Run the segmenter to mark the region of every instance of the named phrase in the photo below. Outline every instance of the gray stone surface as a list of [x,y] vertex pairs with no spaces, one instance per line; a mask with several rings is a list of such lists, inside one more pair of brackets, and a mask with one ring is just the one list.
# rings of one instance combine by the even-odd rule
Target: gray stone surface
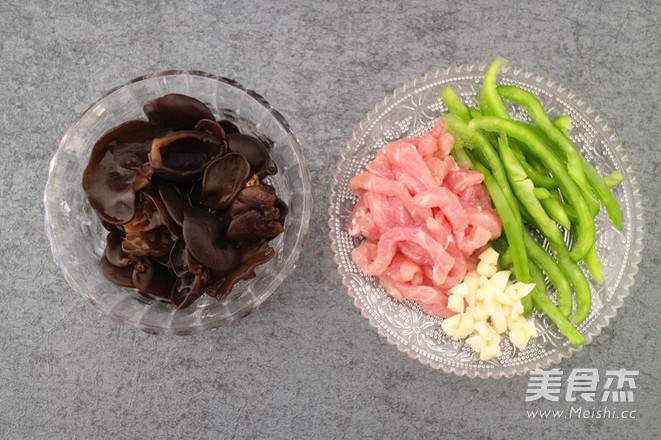
[[[0,278],[0,439],[202,438],[327,439],[386,438],[653,438],[659,431],[661,358],[659,223],[661,156],[661,73],[661,4],[657,1],[536,1],[532,2],[464,1],[343,2],[286,0],[280,1],[4,1],[0,2],[0,178],[0,254],[4,263]],[[333,263],[327,224],[328,190],[338,156],[354,126],[387,92],[428,71],[464,63],[486,63],[497,54],[509,59],[513,64],[542,73],[576,91],[602,113],[623,140],[641,184],[646,209],[646,245],[635,287],[611,325],[591,344],[560,365],[567,375],[573,368],[638,369],[634,402],[619,407],[636,410],[636,419],[532,420],[525,410],[570,408],[569,402],[524,402],[528,377],[481,381],[446,374],[421,365],[386,343],[352,305]],[[192,337],[157,337],[120,327],[91,309],[66,283],[51,256],[43,224],[42,197],[49,161],[66,129],[84,109],[107,90],[136,76],[172,68],[199,69],[230,77],[262,93],[287,118],[303,144],[313,177],[315,198],[310,239],[295,272],[259,311],[230,327]]]

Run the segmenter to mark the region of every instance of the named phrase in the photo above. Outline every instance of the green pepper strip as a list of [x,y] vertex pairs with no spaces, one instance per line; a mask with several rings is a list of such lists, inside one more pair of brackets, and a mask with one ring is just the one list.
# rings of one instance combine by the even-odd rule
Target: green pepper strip
[[569,131],[573,128],[570,116],[568,115],[564,114],[562,115],[556,116],[552,121],[554,126],[560,130],[564,133],[568,132]]
[[553,196],[551,192],[545,188],[539,188],[535,187],[533,191],[536,197],[540,202],[544,209],[548,214],[548,215],[561,225],[567,229],[571,229],[571,221],[561,202]]
[[[505,234],[511,250],[514,272],[517,281],[528,283],[530,282],[530,276],[527,263],[527,256],[523,239],[523,228],[517,221],[517,216],[512,210],[503,191],[491,174],[487,168],[478,161],[471,157],[469,152],[463,150],[454,157],[468,156],[468,162],[471,168],[480,171],[484,176],[484,182],[490,194],[493,203],[501,220]],[[531,301],[528,295],[521,300],[524,307],[524,316],[530,316],[531,310]]]
[[597,283],[601,285],[603,283],[604,277],[603,267],[596,250],[596,246],[593,246],[590,250],[586,256],[584,260],[586,267],[590,273],[592,277]]
[[572,223],[573,224],[576,220],[576,214],[575,209],[571,206],[564,202],[561,195],[559,191],[551,191],[549,193],[563,209]]
[[524,169],[526,173],[535,185],[537,187],[545,188],[550,190],[558,187],[557,182],[549,175],[544,173],[528,162],[528,160],[520,149],[516,142],[510,142],[510,146],[513,152],[516,156],[519,162]]
[[572,311],[573,302],[571,286],[567,278],[558,264],[554,259],[532,236],[527,230],[524,230],[524,242],[527,254],[533,262],[539,266],[544,271],[555,288],[557,293],[558,309],[564,317],[569,317]]
[[[558,265],[569,281],[574,287],[576,294],[577,312],[570,318],[578,324],[583,321],[589,312],[592,300],[590,287],[584,273],[579,267],[577,263],[573,262],[569,256],[569,252],[565,244],[556,244],[549,242],[555,254]],[[523,208],[520,213],[525,221],[539,229],[534,220]],[[588,266],[588,270],[594,270],[598,277],[598,270],[601,265],[597,258],[597,263],[591,260],[590,264],[599,264],[598,268]],[[527,255],[531,252],[531,243],[527,241],[526,246]],[[592,249],[586,254],[586,267],[587,265],[587,258]],[[563,302],[570,303],[570,299],[564,299]],[[559,292],[561,296],[559,300],[562,298],[563,292]],[[575,232],[580,235],[579,231]],[[535,249],[532,249],[533,254]]]
[[543,275],[540,269],[534,263],[529,262],[531,275],[535,283],[535,288],[531,291],[532,301],[535,308],[540,312],[546,315],[555,323],[558,328],[569,340],[575,346],[582,345],[586,343],[585,339],[565,316],[555,307],[553,303],[546,294]]
[[502,252],[499,258],[499,262],[501,270],[502,269],[511,269],[513,265],[513,261],[510,248],[508,247],[506,248],[504,252]]
[[[483,90],[480,90],[477,95],[476,102],[477,100],[477,109],[475,109],[479,114],[481,116],[488,114],[488,111],[486,102]],[[472,116],[474,117],[473,113]]]
[[575,245],[571,252],[572,261],[579,261],[586,255],[594,243],[595,239],[595,226],[593,218],[590,214],[585,200],[579,188],[568,175],[564,166],[550,149],[530,130],[514,121],[495,117],[486,116],[474,119],[468,124],[469,129],[481,129],[487,131],[502,132],[514,138],[519,139],[526,148],[544,164],[558,181],[560,189],[567,198],[568,202],[574,206],[578,215],[577,224],[582,233],[577,237]]
[[581,161],[582,157],[570,139],[560,130],[551,121],[541,103],[535,95],[521,88],[514,86],[502,85],[497,87],[497,91],[499,95],[526,108],[529,115],[548,138],[552,142],[559,146],[561,150],[566,156],[568,173],[574,182],[585,192],[588,197],[593,197],[591,191],[590,185],[581,165]]
[[482,115],[478,109],[472,107],[468,109],[470,118],[471,119],[475,117],[479,117],[482,116]]
[[[619,170],[615,170],[611,174],[601,177],[590,163],[583,159],[582,164],[584,172],[590,181],[593,190],[606,208],[610,218],[613,223],[618,229],[622,229],[622,217],[621,208],[610,190],[620,184],[625,179]],[[560,115],[553,120],[553,124],[559,129],[564,132],[569,131],[572,127],[571,121],[569,115]],[[598,181],[603,180],[603,184]],[[609,191],[605,191],[607,187]]]
[[[508,61],[497,56],[490,64],[487,69],[483,82],[483,88],[480,93],[478,100],[483,115],[497,116],[506,119],[510,118],[505,104],[500,97],[496,83],[497,77],[501,69],[507,65]],[[553,179],[549,176],[535,169],[520,152],[515,140],[510,145],[518,155],[519,161],[526,171],[526,172],[535,185],[552,189],[557,187]]]
[[[586,159],[581,156],[581,164],[584,173],[587,177],[592,191],[597,195],[597,197],[605,207],[611,220],[616,227],[621,230],[623,222],[621,208],[615,197],[611,191],[611,188],[606,181]],[[600,208],[599,202],[590,194],[584,191],[583,193],[592,216],[596,216]],[[538,126],[522,122],[516,122],[519,124],[527,127],[542,140],[546,138],[545,134]],[[555,143],[551,142],[546,145],[552,148],[556,147]]]
[[576,300],[576,311],[570,317],[571,321],[577,326],[586,319],[589,314],[592,301],[592,297],[589,284],[583,272],[575,262],[570,258],[568,249],[564,246],[557,246],[551,243],[551,247],[555,254],[558,264],[567,277],[574,289]]
[[458,140],[464,143],[466,147],[477,154],[487,167],[503,193],[514,214],[515,219],[521,229],[523,226],[518,209],[518,205],[510,187],[505,171],[498,155],[489,142],[479,131],[475,130],[469,129],[467,124],[457,116],[449,113],[445,118],[447,130],[455,137],[455,142]]
[[456,115],[466,122],[467,122],[471,119],[468,108],[466,106],[461,100],[450,86],[446,86],[440,91],[440,95],[442,99],[445,103],[448,109],[448,112]]
[[617,229],[622,230],[623,224],[623,217],[620,205],[605,180],[591,164],[583,157],[581,162],[583,169],[589,180],[592,188],[595,193],[605,207],[611,221]]
[[505,118],[509,117],[506,106],[499,95],[496,86],[497,77],[501,69],[507,65],[508,61],[500,57],[496,57],[489,65],[484,77],[482,90],[486,107],[484,114],[494,116]]
[[501,135],[498,140],[499,152],[502,163],[505,170],[513,192],[523,206],[533,219],[540,230],[549,240],[559,244],[564,242],[564,237],[553,220],[549,217],[534,193],[534,186],[532,182],[528,177],[511,150],[508,144],[506,137]]
[[[601,285],[604,279],[603,267],[597,253],[596,248],[596,242],[585,257],[584,261],[587,269],[592,277],[597,283]],[[570,217],[575,219],[575,212],[569,211]],[[581,232],[577,229],[574,233],[578,235]]]
[[611,189],[617,186],[624,181],[625,178],[619,170],[615,170],[608,175],[603,177],[604,182],[605,182],[610,189]]
[[[556,144],[549,140],[545,133],[536,125],[525,122],[516,121],[517,124],[527,128],[528,129],[556,153],[561,154],[556,145]],[[599,201],[592,195],[592,192],[588,193],[580,189],[583,195],[587,204],[590,213],[594,218],[599,213],[600,209]],[[581,157],[581,166],[584,166],[585,159]],[[564,154],[561,159],[565,159]],[[566,166],[565,162],[562,163]]]

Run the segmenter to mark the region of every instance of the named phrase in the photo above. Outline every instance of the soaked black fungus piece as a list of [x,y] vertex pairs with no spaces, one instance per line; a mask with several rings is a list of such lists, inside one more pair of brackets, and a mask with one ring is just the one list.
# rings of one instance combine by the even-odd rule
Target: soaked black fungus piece
[[201,201],[205,206],[215,209],[226,209],[250,177],[250,165],[243,155],[236,153],[229,153],[221,157],[219,157],[209,164],[204,173],[202,182]]
[[186,244],[184,240],[183,236],[180,236],[174,243],[171,249],[169,256],[170,265],[174,273],[178,277],[182,277],[188,273],[188,262],[186,248]]
[[159,195],[169,215],[173,220],[176,223],[180,226],[183,224],[183,210],[187,205],[181,190],[176,186],[172,184],[166,184],[158,187]]
[[278,168],[276,163],[272,159],[268,159],[264,164],[260,170],[258,170],[259,175],[261,180],[262,179],[267,176],[274,175],[278,174]]
[[180,94],[169,94],[162,97],[150,101],[143,106],[143,111],[152,122],[171,127],[175,130],[192,130],[200,119],[214,119],[213,114],[205,104],[194,98]]
[[230,134],[226,136],[229,151],[243,155],[249,162],[253,173],[260,171],[264,165],[270,158],[268,150],[265,144],[255,137],[244,134]]
[[242,248],[240,257],[241,261],[240,265],[236,268],[228,273],[209,287],[208,291],[210,296],[214,296],[216,299],[221,300],[228,296],[235,284],[239,281],[251,278],[255,276],[254,268],[272,259],[275,254],[274,250],[270,247],[266,241],[262,241],[253,243]]
[[244,188],[240,191],[230,207],[230,213],[231,217],[235,217],[247,211],[258,211],[265,216],[271,216],[273,219],[275,215],[275,204],[277,199],[275,190],[271,185],[260,184]]
[[116,266],[110,263],[104,253],[101,259],[101,265],[102,273],[106,279],[121,287],[128,287],[132,288],[135,287],[133,280],[133,264],[123,267]]
[[170,213],[160,195],[160,191],[152,188],[141,191],[139,198],[142,202],[151,204],[156,210],[154,216],[158,215],[160,220],[160,224],[166,226],[169,232],[175,235],[181,235],[181,227],[170,214]]
[[200,208],[189,207],[184,210],[183,236],[186,243],[186,250],[205,266],[218,271],[228,271],[234,269],[239,262],[239,255],[233,244],[225,240],[225,232],[226,226],[220,218]]
[[122,243],[124,239],[123,235],[116,231],[108,232],[106,239],[105,256],[109,263],[117,267],[126,267],[134,263],[132,259],[122,248]]
[[197,122],[195,126],[195,131],[199,131],[210,135],[216,138],[221,141],[225,139],[225,132],[221,125],[218,124],[215,120],[209,119],[202,119]]
[[223,129],[226,135],[238,133],[240,133],[240,131],[238,127],[232,122],[228,120],[221,120],[217,122]]
[[174,281],[174,277],[166,268],[149,258],[140,258],[136,260],[132,276],[135,287],[142,293],[154,295],[160,297],[170,299],[171,287]]
[[157,228],[146,231],[138,231],[127,234],[122,244],[122,250],[128,254],[135,257],[154,256],[161,256],[168,255],[174,242],[171,235],[166,227],[162,226]]
[[154,139],[148,156],[149,162],[155,173],[170,179],[178,180],[190,178],[201,175],[208,164],[217,156],[224,154],[226,147],[225,142],[203,132],[191,130],[174,132],[166,136]]
[[187,307],[204,293],[208,283],[208,275],[205,271],[200,274],[194,275],[190,273],[177,279],[172,286],[170,296],[171,303],[178,309],[183,309]]
[[148,155],[154,138],[166,135],[171,129],[145,121],[129,121],[109,131],[97,141],[92,150],[89,162],[84,172],[82,184],[91,206],[105,223],[117,225],[126,223],[133,217],[135,205],[135,192],[150,185],[150,179],[153,172],[148,160]]
[[277,198],[275,190],[271,185],[259,184],[243,189],[236,197],[230,208],[231,221],[227,231],[226,237],[231,240],[239,241],[244,240],[252,240],[271,239],[283,232],[283,220],[286,212],[281,211],[287,206]]
[[283,232],[283,225],[279,222],[271,218],[266,217],[257,211],[247,211],[233,218],[228,228],[226,236],[228,240],[239,241],[245,240],[250,241],[264,239],[272,239]]

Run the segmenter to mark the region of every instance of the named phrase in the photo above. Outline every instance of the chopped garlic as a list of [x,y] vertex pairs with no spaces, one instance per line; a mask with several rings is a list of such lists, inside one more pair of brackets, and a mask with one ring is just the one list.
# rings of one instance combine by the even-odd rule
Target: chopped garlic
[[493,265],[483,262],[485,261],[480,261],[477,266],[476,270],[478,274],[483,275],[487,277],[490,277],[494,275],[497,271],[497,267]]
[[487,341],[483,336],[479,334],[476,334],[466,339],[466,343],[474,349],[478,353],[483,351],[487,346]]
[[465,282],[452,287],[449,291],[449,293],[453,295],[459,296],[466,297],[468,296],[470,291],[468,286]]
[[466,343],[480,354],[480,359],[487,360],[501,355],[500,347],[501,335],[509,330],[509,338],[513,345],[521,350],[525,349],[530,338],[538,336],[533,322],[525,319],[522,315],[524,309],[520,299],[530,293],[535,285],[518,282],[514,283],[510,281],[511,271],[497,271],[498,253],[490,247],[478,256],[479,262],[475,271],[467,272],[463,282],[449,290],[448,308],[458,314],[444,320],[441,326],[448,336],[459,339],[466,339]]
[[496,273],[490,278],[489,283],[494,286],[500,291],[504,293],[510,278],[511,272],[506,270],[503,270]]
[[465,338],[474,332],[474,321],[471,316],[466,314],[462,314],[460,319],[459,324],[456,330],[456,337],[459,339],[463,339]]
[[441,325],[444,332],[450,336],[454,337],[454,336],[459,325],[459,322],[461,318],[461,314],[458,314],[451,317],[444,319]]
[[476,304],[467,308],[466,309],[466,313],[470,314],[476,322],[486,321],[488,319],[488,315],[485,308],[483,304]]
[[486,347],[480,352],[480,359],[484,361],[485,361],[494,357],[497,357],[502,355],[499,345],[490,345]]
[[448,308],[452,311],[453,311],[457,313],[463,313],[464,311],[464,297],[460,295],[456,294],[454,294],[449,297],[448,302]]
[[490,247],[489,246],[486,250],[481,253],[478,257],[479,260],[483,261],[487,264],[494,266],[496,266],[498,261],[499,255],[497,251]]
[[512,344],[521,350],[525,349],[528,341],[529,337],[524,331],[518,329],[514,329],[509,332],[509,337]]

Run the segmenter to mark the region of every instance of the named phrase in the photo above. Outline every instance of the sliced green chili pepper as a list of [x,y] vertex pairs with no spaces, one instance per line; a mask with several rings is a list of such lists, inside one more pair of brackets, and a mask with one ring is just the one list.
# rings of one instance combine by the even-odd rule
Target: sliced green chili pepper
[[583,272],[575,262],[570,258],[568,249],[564,246],[557,246],[551,243],[551,247],[556,255],[556,261],[567,277],[573,286],[576,298],[576,311],[570,317],[571,321],[577,326],[586,319],[589,314],[591,306],[592,300],[591,292],[589,284]]
[[621,230],[623,226],[623,217],[620,205],[602,176],[598,172],[584,157],[581,162],[583,169],[589,180],[592,188],[595,193],[605,207],[611,221],[617,229]]
[[566,156],[568,173],[577,185],[590,197],[592,197],[590,185],[581,165],[582,156],[568,137],[552,123],[541,103],[535,95],[519,87],[506,85],[497,86],[497,91],[499,95],[526,108],[530,116],[549,139],[557,145]]
[[623,182],[625,178],[619,170],[615,170],[608,175],[603,177],[603,179],[607,186],[611,189],[617,186],[622,182]]
[[539,170],[532,164],[529,161],[518,146],[518,142],[509,142],[512,151],[525,171],[536,187],[540,187],[548,189],[556,189],[558,186],[557,182],[547,173]]
[[451,154],[459,162],[463,162],[468,164],[470,168],[481,172],[485,176],[484,183],[491,196],[492,201],[501,220],[509,246],[508,252],[514,252],[513,261],[515,276],[519,281],[525,282],[529,282],[529,274],[527,270],[527,257],[523,240],[523,229],[520,225],[520,220],[512,210],[502,190],[487,168],[474,158],[464,148],[461,142],[456,142]]
[[511,150],[505,136],[500,136],[498,140],[499,154],[512,189],[515,195],[533,219],[540,230],[549,240],[559,244],[564,242],[564,237],[553,220],[549,217],[541,204],[533,192],[534,186],[532,182],[528,177]]
[[[592,277],[598,284],[602,284],[604,278],[603,267],[596,251],[596,242],[585,257],[584,260],[587,269]],[[575,219],[575,212],[572,210],[567,211],[570,218]],[[580,234],[580,230],[577,228],[575,228],[574,234]]]
[[475,117],[483,116],[482,115],[482,113],[477,109],[472,107],[468,109],[469,111],[469,115],[471,119]]
[[586,256],[584,260],[586,267],[590,273],[592,277],[597,283],[601,285],[603,283],[604,277],[603,267],[601,262],[598,257],[595,245]]
[[527,230],[524,230],[524,242],[527,254],[533,262],[539,266],[547,275],[550,281],[556,289],[558,305],[558,309],[565,317],[569,317],[572,311],[573,302],[571,286],[567,278],[558,264],[550,254],[537,242]]
[[571,229],[571,222],[567,213],[561,202],[553,196],[551,192],[545,188],[536,188],[533,190],[535,195],[549,216],[552,218],[562,226],[569,230]]
[[557,116],[552,120],[554,126],[560,130],[565,133],[569,131],[573,128],[570,116],[568,115],[565,114]]
[[584,197],[579,188],[569,176],[564,166],[556,156],[530,129],[511,120],[488,116],[472,119],[468,125],[469,129],[480,129],[494,132],[502,132],[521,141],[523,146],[528,149],[529,153],[537,157],[549,170],[556,179],[563,194],[574,207],[577,213],[577,223],[582,233],[576,237],[576,243],[571,252],[572,261],[579,261],[586,255],[594,243],[595,239],[595,227],[593,218],[590,214]]
[[507,65],[508,61],[500,57],[496,57],[489,65],[485,74],[483,82],[483,87],[482,91],[486,105],[486,111],[482,111],[486,115],[490,115],[505,118],[509,117],[505,103],[502,100],[496,88],[496,83],[497,77],[501,69]]
[[477,95],[476,101],[477,101],[478,108],[476,109],[480,114],[481,115],[486,115],[488,111],[484,93],[483,94],[483,90],[480,90]]
[[540,312],[547,315],[556,325],[561,332],[565,335],[574,346],[582,345],[586,343],[585,339],[572,324],[555,306],[546,294],[543,275],[541,271],[534,263],[530,262],[530,272],[535,282],[535,287],[529,296],[532,296],[532,301],[535,308]]
[[[589,167],[582,161],[583,171],[589,179],[593,190],[604,205],[609,217],[617,229],[622,229],[622,210],[617,201],[612,201],[615,197],[611,194],[607,193],[605,188],[598,182],[597,175],[600,173],[595,173],[594,167],[588,161]],[[624,176],[619,170],[615,170],[607,176],[600,177],[608,189],[612,189],[624,181]],[[569,115],[559,115],[553,121],[553,125],[564,132],[571,130],[572,126]]]
[[[499,185],[492,176],[487,168],[472,157],[471,162],[472,168],[479,171],[484,174],[484,182],[491,196],[492,201],[497,211],[503,225],[503,229],[507,239],[512,258],[512,263],[516,279],[520,282],[529,283],[530,279],[527,262],[527,256],[523,239],[523,227],[517,222],[517,218],[510,206],[504,194]],[[522,299],[524,310],[524,316],[529,316],[531,311],[530,300],[526,300]],[[471,153],[465,152],[470,158]]]
[[448,112],[454,114],[458,116],[463,120],[467,122],[470,120],[470,116],[469,111],[465,104],[461,100],[450,86],[446,86],[440,91],[440,95],[442,99],[445,103],[448,109]]
[[[589,193],[583,192],[588,207],[593,217],[597,215],[600,209],[598,201],[592,196],[591,192],[595,193],[597,197],[605,207],[611,220],[616,227],[621,230],[623,222],[621,208],[618,201],[611,192],[611,188],[605,180],[587,160],[581,156],[581,165],[590,185],[591,189]],[[518,122],[519,124],[527,127],[542,139],[545,137],[543,131],[537,126],[528,123]],[[551,142],[546,145],[552,148],[559,150],[555,144]]]

